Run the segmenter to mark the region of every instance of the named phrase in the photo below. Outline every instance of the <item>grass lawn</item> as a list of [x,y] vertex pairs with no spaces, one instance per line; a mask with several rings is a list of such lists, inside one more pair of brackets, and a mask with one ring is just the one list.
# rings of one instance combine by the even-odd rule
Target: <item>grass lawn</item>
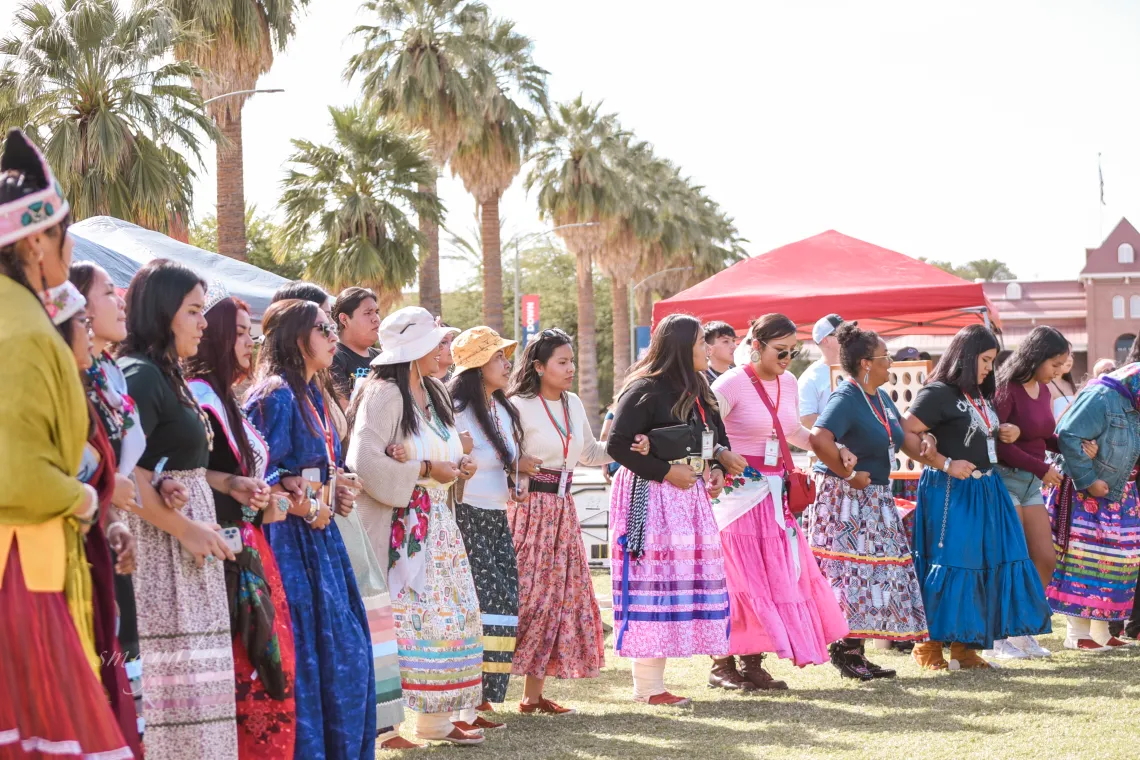
[[[990,672],[922,673],[907,655],[873,651],[873,660],[899,671],[898,679],[857,685],[841,679],[829,665],[798,669],[784,661],[771,660],[769,669],[791,687],[779,696],[737,696],[706,687],[709,658],[670,661],[665,680],[671,692],[693,697],[692,708],[653,708],[632,702],[629,661],[613,656],[612,637],[607,637],[607,661],[600,678],[586,681],[549,681],[547,696],[578,711],[575,715],[560,718],[523,716],[514,711],[522,693],[521,679],[512,679],[508,700],[497,719],[508,724],[479,747],[454,748],[440,745],[412,754],[416,757],[521,759],[550,758],[691,758],[695,760],[739,760],[758,758],[901,759],[1026,758],[1048,760],[1134,757],[1140,732],[1140,649],[1095,656],[1061,650],[1063,622],[1054,618],[1055,633],[1039,640],[1056,654],[1051,659],[1014,663]],[[601,598],[609,598],[609,573],[595,573],[594,582]],[[377,757],[395,757],[395,753],[380,752]]]

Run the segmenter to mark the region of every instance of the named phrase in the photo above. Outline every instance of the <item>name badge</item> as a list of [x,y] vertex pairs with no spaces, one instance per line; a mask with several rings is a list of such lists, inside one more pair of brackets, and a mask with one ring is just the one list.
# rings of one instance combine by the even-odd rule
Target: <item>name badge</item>
[[702,434],[701,459],[709,460],[713,458],[714,442],[714,433],[710,430],[705,430]]
[[893,469],[895,465],[897,452],[895,445],[888,445],[888,458],[892,468]]
[[563,469],[561,471],[558,488],[557,496],[560,498],[565,498],[570,474],[570,470]]
[[777,465],[779,456],[779,441],[775,438],[770,438],[766,444],[764,458],[764,464],[768,467],[773,467]]
[[996,448],[996,442],[994,438],[987,438],[987,445],[989,460],[991,464],[997,464],[998,460]]
[[896,420],[897,419],[895,414],[893,410],[887,407],[886,411],[887,417],[892,420]]

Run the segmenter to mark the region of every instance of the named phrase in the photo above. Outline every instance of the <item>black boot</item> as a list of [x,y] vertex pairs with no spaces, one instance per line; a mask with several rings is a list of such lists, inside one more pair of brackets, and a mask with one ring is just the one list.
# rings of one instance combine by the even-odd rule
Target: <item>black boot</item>
[[884,668],[869,661],[866,656],[865,651],[865,640],[859,640],[858,652],[858,656],[862,661],[864,665],[874,678],[879,679],[896,677],[896,671],[893,669]]
[[829,650],[831,664],[838,670],[843,678],[856,679],[864,682],[873,680],[874,676],[867,667],[858,648],[852,646],[842,639],[831,644]]

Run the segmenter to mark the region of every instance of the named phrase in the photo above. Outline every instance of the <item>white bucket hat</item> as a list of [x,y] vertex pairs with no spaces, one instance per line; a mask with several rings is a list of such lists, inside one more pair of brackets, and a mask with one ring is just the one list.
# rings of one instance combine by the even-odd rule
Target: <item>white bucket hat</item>
[[371,366],[379,366],[412,362],[422,358],[432,352],[449,332],[456,332],[454,328],[438,327],[434,317],[423,307],[405,307],[394,312],[386,317],[380,325],[379,337],[382,348],[381,353],[370,362]]

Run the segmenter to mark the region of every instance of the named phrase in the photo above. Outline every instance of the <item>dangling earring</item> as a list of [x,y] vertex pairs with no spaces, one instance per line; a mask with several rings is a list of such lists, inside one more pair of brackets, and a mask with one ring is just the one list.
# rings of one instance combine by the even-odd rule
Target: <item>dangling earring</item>
[[761,359],[761,353],[757,350],[753,349],[749,356],[750,360],[753,364],[759,363]]
[[542,378],[544,376],[544,372],[542,371],[537,371],[537,374],[539,378]]
[[46,274],[44,270],[43,261],[42,256],[39,261],[39,271],[42,287],[42,293],[46,294],[49,289],[46,279]]
[[865,374],[863,383],[865,385],[869,384],[869,369]]

